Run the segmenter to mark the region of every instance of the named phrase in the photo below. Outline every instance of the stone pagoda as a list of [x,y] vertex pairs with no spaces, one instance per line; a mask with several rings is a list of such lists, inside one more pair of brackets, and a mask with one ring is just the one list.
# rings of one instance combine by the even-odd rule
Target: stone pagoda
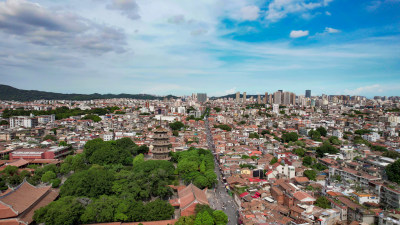
[[168,130],[165,129],[160,127],[155,130],[153,138],[154,139],[153,144],[152,155],[153,153],[153,159],[158,160],[168,160],[170,159],[169,154],[170,150],[169,149],[169,141]]

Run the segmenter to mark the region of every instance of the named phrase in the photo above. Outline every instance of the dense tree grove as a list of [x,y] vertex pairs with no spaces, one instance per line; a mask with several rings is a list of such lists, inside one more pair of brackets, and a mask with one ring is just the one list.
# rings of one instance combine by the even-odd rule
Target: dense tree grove
[[325,209],[331,208],[331,204],[329,200],[325,197],[321,196],[322,197],[318,197],[315,203],[315,205]]
[[229,125],[223,124],[219,124],[221,125],[214,125],[214,128],[219,128],[226,131],[231,131],[232,129]]
[[211,209],[208,205],[204,205],[198,204],[196,207],[195,212],[196,210],[196,215],[180,217],[178,221],[174,224],[177,225],[226,225],[228,222],[228,217],[223,211],[219,210],[215,210]]
[[[170,219],[174,212],[174,208],[165,200],[172,195],[172,189],[168,186],[176,181],[175,168],[172,162],[152,160],[144,161],[144,154],[148,152],[148,146],[137,146],[130,138],[124,138],[116,141],[110,141],[106,142],[100,139],[95,139],[87,142],[83,153],[72,156],[68,156],[60,166],[52,165],[36,168],[34,175],[28,179],[30,183],[37,184],[41,181],[51,183],[53,187],[59,186],[61,181],[57,176],[66,175],[70,176],[60,188],[60,199],[36,211],[33,219],[39,223],[45,223],[46,225],[61,224],[96,223],[120,221],[125,222],[152,221]],[[10,174],[17,174],[14,168],[9,168],[5,171]]]
[[185,126],[182,122],[178,121],[177,121],[173,123],[169,123],[170,128],[175,131],[179,130]]
[[399,184],[400,184],[400,159],[391,164],[386,167],[385,170],[387,176],[390,181],[395,182]]
[[86,120],[92,120],[93,122],[97,122],[101,121],[101,118],[97,115],[90,114],[85,116],[81,119]]
[[318,147],[316,152],[318,157],[323,157],[325,153],[332,154],[340,153],[339,152],[339,150],[333,146],[328,142],[324,142],[322,146]]
[[133,156],[139,154],[144,154],[149,151],[148,147],[144,145],[138,147],[130,138],[124,138],[114,141],[104,141],[99,138],[87,142],[85,145],[84,152],[85,156],[89,163],[102,165],[113,164],[132,165]]
[[294,142],[298,140],[298,134],[294,132],[289,132],[291,133],[284,133],[282,136],[282,141],[286,143],[291,141]]
[[210,150],[190,148],[188,151],[173,153],[172,158],[177,164],[177,171],[181,178],[187,183],[193,182],[193,184],[200,188],[211,187],[216,183],[216,175],[214,171],[214,159],[212,154]]

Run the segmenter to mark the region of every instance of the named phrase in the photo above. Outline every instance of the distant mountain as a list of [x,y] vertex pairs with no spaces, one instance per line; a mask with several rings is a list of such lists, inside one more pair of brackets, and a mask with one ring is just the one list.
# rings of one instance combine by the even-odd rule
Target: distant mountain
[[67,94],[48,92],[33,90],[23,90],[19,89],[6,85],[0,85],[0,100],[30,101],[37,100],[88,100],[101,99],[122,98],[141,99],[145,100],[149,100],[164,99],[165,97],[170,98],[178,98],[175,96],[170,95],[164,96],[157,96],[145,94],[100,94],[96,93],[92,94]]

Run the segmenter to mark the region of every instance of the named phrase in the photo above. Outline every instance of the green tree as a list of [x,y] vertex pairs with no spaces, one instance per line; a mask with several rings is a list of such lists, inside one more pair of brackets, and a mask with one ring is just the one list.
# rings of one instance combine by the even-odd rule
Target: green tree
[[182,122],[178,121],[177,121],[173,123],[169,123],[170,128],[175,131],[180,130],[185,126]]
[[0,176],[0,191],[4,191],[8,189],[8,185],[7,187],[6,182],[3,176]]
[[86,170],[75,173],[68,178],[65,183],[61,186],[60,191],[60,196],[79,196],[94,197],[102,195],[107,195],[111,194],[114,177],[110,171],[106,170],[102,167],[97,166],[93,166],[88,170]]
[[304,170],[304,174],[308,179],[312,180],[316,180],[316,175],[317,175],[315,170],[306,170],[305,172]]
[[113,222],[114,218],[114,212],[118,205],[118,201],[115,197],[103,195],[104,196],[101,196],[88,205],[83,213],[80,218],[83,223],[94,223]]
[[181,216],[178,220],[174,225],[194,225],[195,219],[196,218],[195,215],[190,215],[192,216]]
[[66,174],[70,172],[70,171],[74,171],[76,172],[81,170],[85,170],[88,167],[85,156],[84,154],[78,154],[73,156],[71,155],[67,156],[64,160],[60,167],[60,172],[64,174]]
[[55,173],[52,171],[48,171],[44,173],[41,179],[42,181],[43,182],[45,183],[49,182],[57,177]]
[[221,210],[215,210],[213,213],[213,215],[215,222],[216,225],[226,225],[228,222],[228,216]]
[[58,188],[61,183],[61,179],[57,178],[55,179],[54,179],[51,181],[53,189],[54,188]]
[[6,120],[1,120],[0,122],[0,126],[5,125],[9,125],[9,122]]
[[393,182],[400,184],[400,159],[393,163],[388,165],[385,169],[386,174],[389,180]]
[[249,134],[249,138],[254,139],[258,139],[259,137],[258,133],[254,133],[256,132],[252,133]]
[[146,220],[149,221],[154,221],[171,219],[174,213],[174,208],[168,203],[164,201],[158,199],[158,200],[153,201],[146,204],[145,208],[147,213]]
[[86,120],[92,120],[94,122],[100,122],[102,120],[99,116],[91,114],[85,116],[81,119]]
[[48,140],[57,141],[57,138],[53,135],[47,135],[42,139],[44,140]]
[[291,133],[284,133],[282,136],[283,143],[284,142],[286,143],[291,141],[294,142],[298,140],[298,134],[294,132],[289,132]]
[[310,130],[308,134],[308,136],[310,136],[312,140],[317,141],[321,141],[321,136],[320,132],[314,130]]
[[278,162],[278,160],[275,156],[270,162],[270,165],[272,165]]
[[383,153],[382,156],[387,157],[394,159],[400,158],[400,153],[395,151],[387,151]]
[[204,211],[197,214],[194,225],[214,225],[214,220],[212,216],[206,211]]
[[333,146],[328,142],[324,142],[322,146],[317,148],[316,152],[318,157],[323,157],[325,153],[332,154],[340,153],[339,152],[339,150]]
[[324,127],[320,127],[315,130],[318,131],[321,135],[322,136],[326,137],[327,133],[327,131]]
[[311,166],[312,165],[314,160],[313,159],[311,156],[306,156],[304,157],[302,162],[304,166]]
[[7,175],[12,175],[17,174],[18,170],[18,167],[9,165],[7,166],[6,166],[4,170],[1,172]]
[[302,157],[304,157],[306,152],[303,148],[298,148],[294,150],[294,153],[299,156]]
[[339,138],[335,136],[331,136],[329,139],[329,142],[334,145],[340,145],[341,143],[342,142],[338,139]]
[[47,225],[57,225],[61,224],[68,225],[79,224],[79,219],[81,215],[84,211],[84,208],[80,202],[76,198],[71,196],[67,196],[59,199],[53,202],[46,206],[39,209],[34,212],[33,220],[39,223],[44,223]]
[[331,204],[329,200],[325,197],[321,196],[319,197],[318,197],[315,203],[316,206],[326,209],[331,208]]
[[144,162],[144,155],[142,154],[140,154],[136,156],[133,160],[133,165],[137,165]]

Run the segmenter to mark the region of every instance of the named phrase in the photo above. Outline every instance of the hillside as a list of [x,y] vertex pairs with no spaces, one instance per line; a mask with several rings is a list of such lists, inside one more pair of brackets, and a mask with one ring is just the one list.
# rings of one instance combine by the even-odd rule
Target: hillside
[[[100,94],[96,93],[92,94],[64,94],[60,93],[48,92],[33,90],[25,90],[19,89],[6,85],[0,85],[0,100],[30,101],[43,99],[48,100],[90,100],[99,99],[122,98],[143,99],[148,100],[163,99],[164,97],[157,96],[145,94]],[[177,97],[168,94],[167,98],[175,98]]]

